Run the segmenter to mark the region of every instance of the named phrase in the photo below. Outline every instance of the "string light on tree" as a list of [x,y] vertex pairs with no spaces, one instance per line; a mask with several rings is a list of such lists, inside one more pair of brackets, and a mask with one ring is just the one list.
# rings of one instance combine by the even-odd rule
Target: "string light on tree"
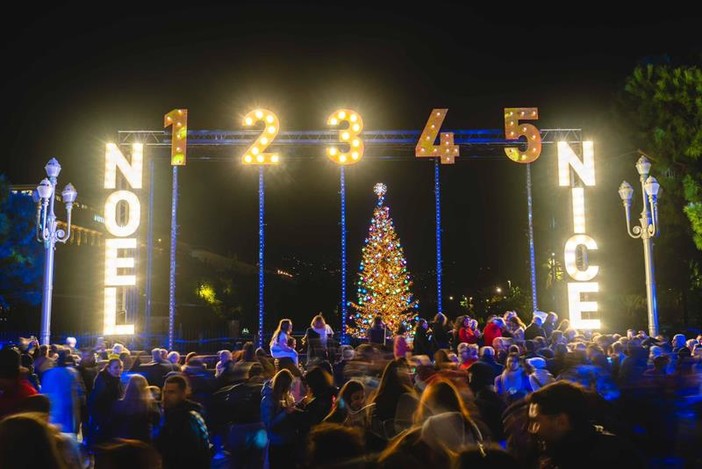
[[363,336],[375,317],[380,316],[390,331],[394,331],[401,323],[407,326],[415,318],[418,305],[410,290],[412,283],[400,241],[389,213],[389,208],[384,205],[384,197],[387,192],[387,185],[378,182],[373,189],[378,198],[365,244],[362,249],[362,258],[360,266],[357,292],[358,302],[350,304],[357,310],[350,316],[351,324],[348,328],[348,333],[355,337]]

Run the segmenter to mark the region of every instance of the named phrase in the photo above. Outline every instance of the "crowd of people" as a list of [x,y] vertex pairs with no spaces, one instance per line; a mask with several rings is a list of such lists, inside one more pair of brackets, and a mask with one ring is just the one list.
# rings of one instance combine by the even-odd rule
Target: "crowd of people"
[[649,337],[645,332],[630,330],[621,335],[576,330],[554,313],[532,315],[527,325],[513,310],[481,320],[463,315],[450,321],[441,312],[431,319],[419,318],[390,332],[379,316],[356,345],[341,344],[321,314],[315,315],[303,335],[295,337],[292,320],[281,319],[268,344],[258,349],[249,341],[239,350],[220,350],[215,357],[155,348],[150,353],[131,351],[119,343],[78,347],[73,337],[60,345],[40,345],[33,339],[0,349],[0,467],[93,468],[388,468],[409,466],[470,468],[493,467],[562,468],[573,467],[693,467],[702,465],[700,392],[702,364],[702,336]]

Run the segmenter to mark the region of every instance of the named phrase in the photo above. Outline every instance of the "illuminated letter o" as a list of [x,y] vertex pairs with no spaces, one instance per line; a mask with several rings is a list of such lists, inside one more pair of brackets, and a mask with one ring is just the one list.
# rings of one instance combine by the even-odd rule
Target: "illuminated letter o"
[[[116,191],[109,195],[105,203],[105,225],[108,232],[117,237],[126,237],[131,235],[136,232],[140,224],[140,204],[136,195],[129,191],[121,190]],[[118,203],[122,201],[128,204],[128,221],[126,225],[119,225],[116,218],[116,211]]]

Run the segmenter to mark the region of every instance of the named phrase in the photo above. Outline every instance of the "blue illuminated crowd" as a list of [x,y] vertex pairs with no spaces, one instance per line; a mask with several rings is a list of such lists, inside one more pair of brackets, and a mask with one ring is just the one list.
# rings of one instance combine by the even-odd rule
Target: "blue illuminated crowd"
[[449,320],[441,313],[390,332],[379,316],[355,345],[340,345],[338,336],[321,315],[314,316],[303,334],[295,334],[291,320],[282,318],[267,345],[257,348],[249,341],[239,350],[221,350],[215,355],[155,348],[149,352],[129,350],[121,343],[78,344],[70,337],[63,344],[39,345],[33,337],[4,345],[0,352],[0,468],[286,468],[387,468],[402,467],[481,468],[485,467],[570,468],[702,467],[702,379],[702,336],[650,336],[643,331],[628,330],[625,334],[608,334],[576,329],[553,313],[533,315],[526,324],[513,310],[487,318],[484,324],[466,315]]

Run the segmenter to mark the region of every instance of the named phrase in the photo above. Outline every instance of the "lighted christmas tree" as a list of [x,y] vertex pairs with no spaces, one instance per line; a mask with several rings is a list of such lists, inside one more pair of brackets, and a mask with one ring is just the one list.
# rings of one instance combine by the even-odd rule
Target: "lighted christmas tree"
[[358,301],[350,304],[357,310],[350,316],[351,322],[348,328],[348,333],[355,337],[364,336],[376,316],[381,316],[389,331],[394,333],[399,325],[403,324],[410,330],[410,321],[415,318],[418,302],[413,299],[410,289],[412,285],[402,247],[389,214],[389,208],[384,205],[384,198],[387,188],[384,184],[379,183],[374,186],[374,191],[378,197],[377,205],[374,210],[368,235],[362,250],[357,293]]

